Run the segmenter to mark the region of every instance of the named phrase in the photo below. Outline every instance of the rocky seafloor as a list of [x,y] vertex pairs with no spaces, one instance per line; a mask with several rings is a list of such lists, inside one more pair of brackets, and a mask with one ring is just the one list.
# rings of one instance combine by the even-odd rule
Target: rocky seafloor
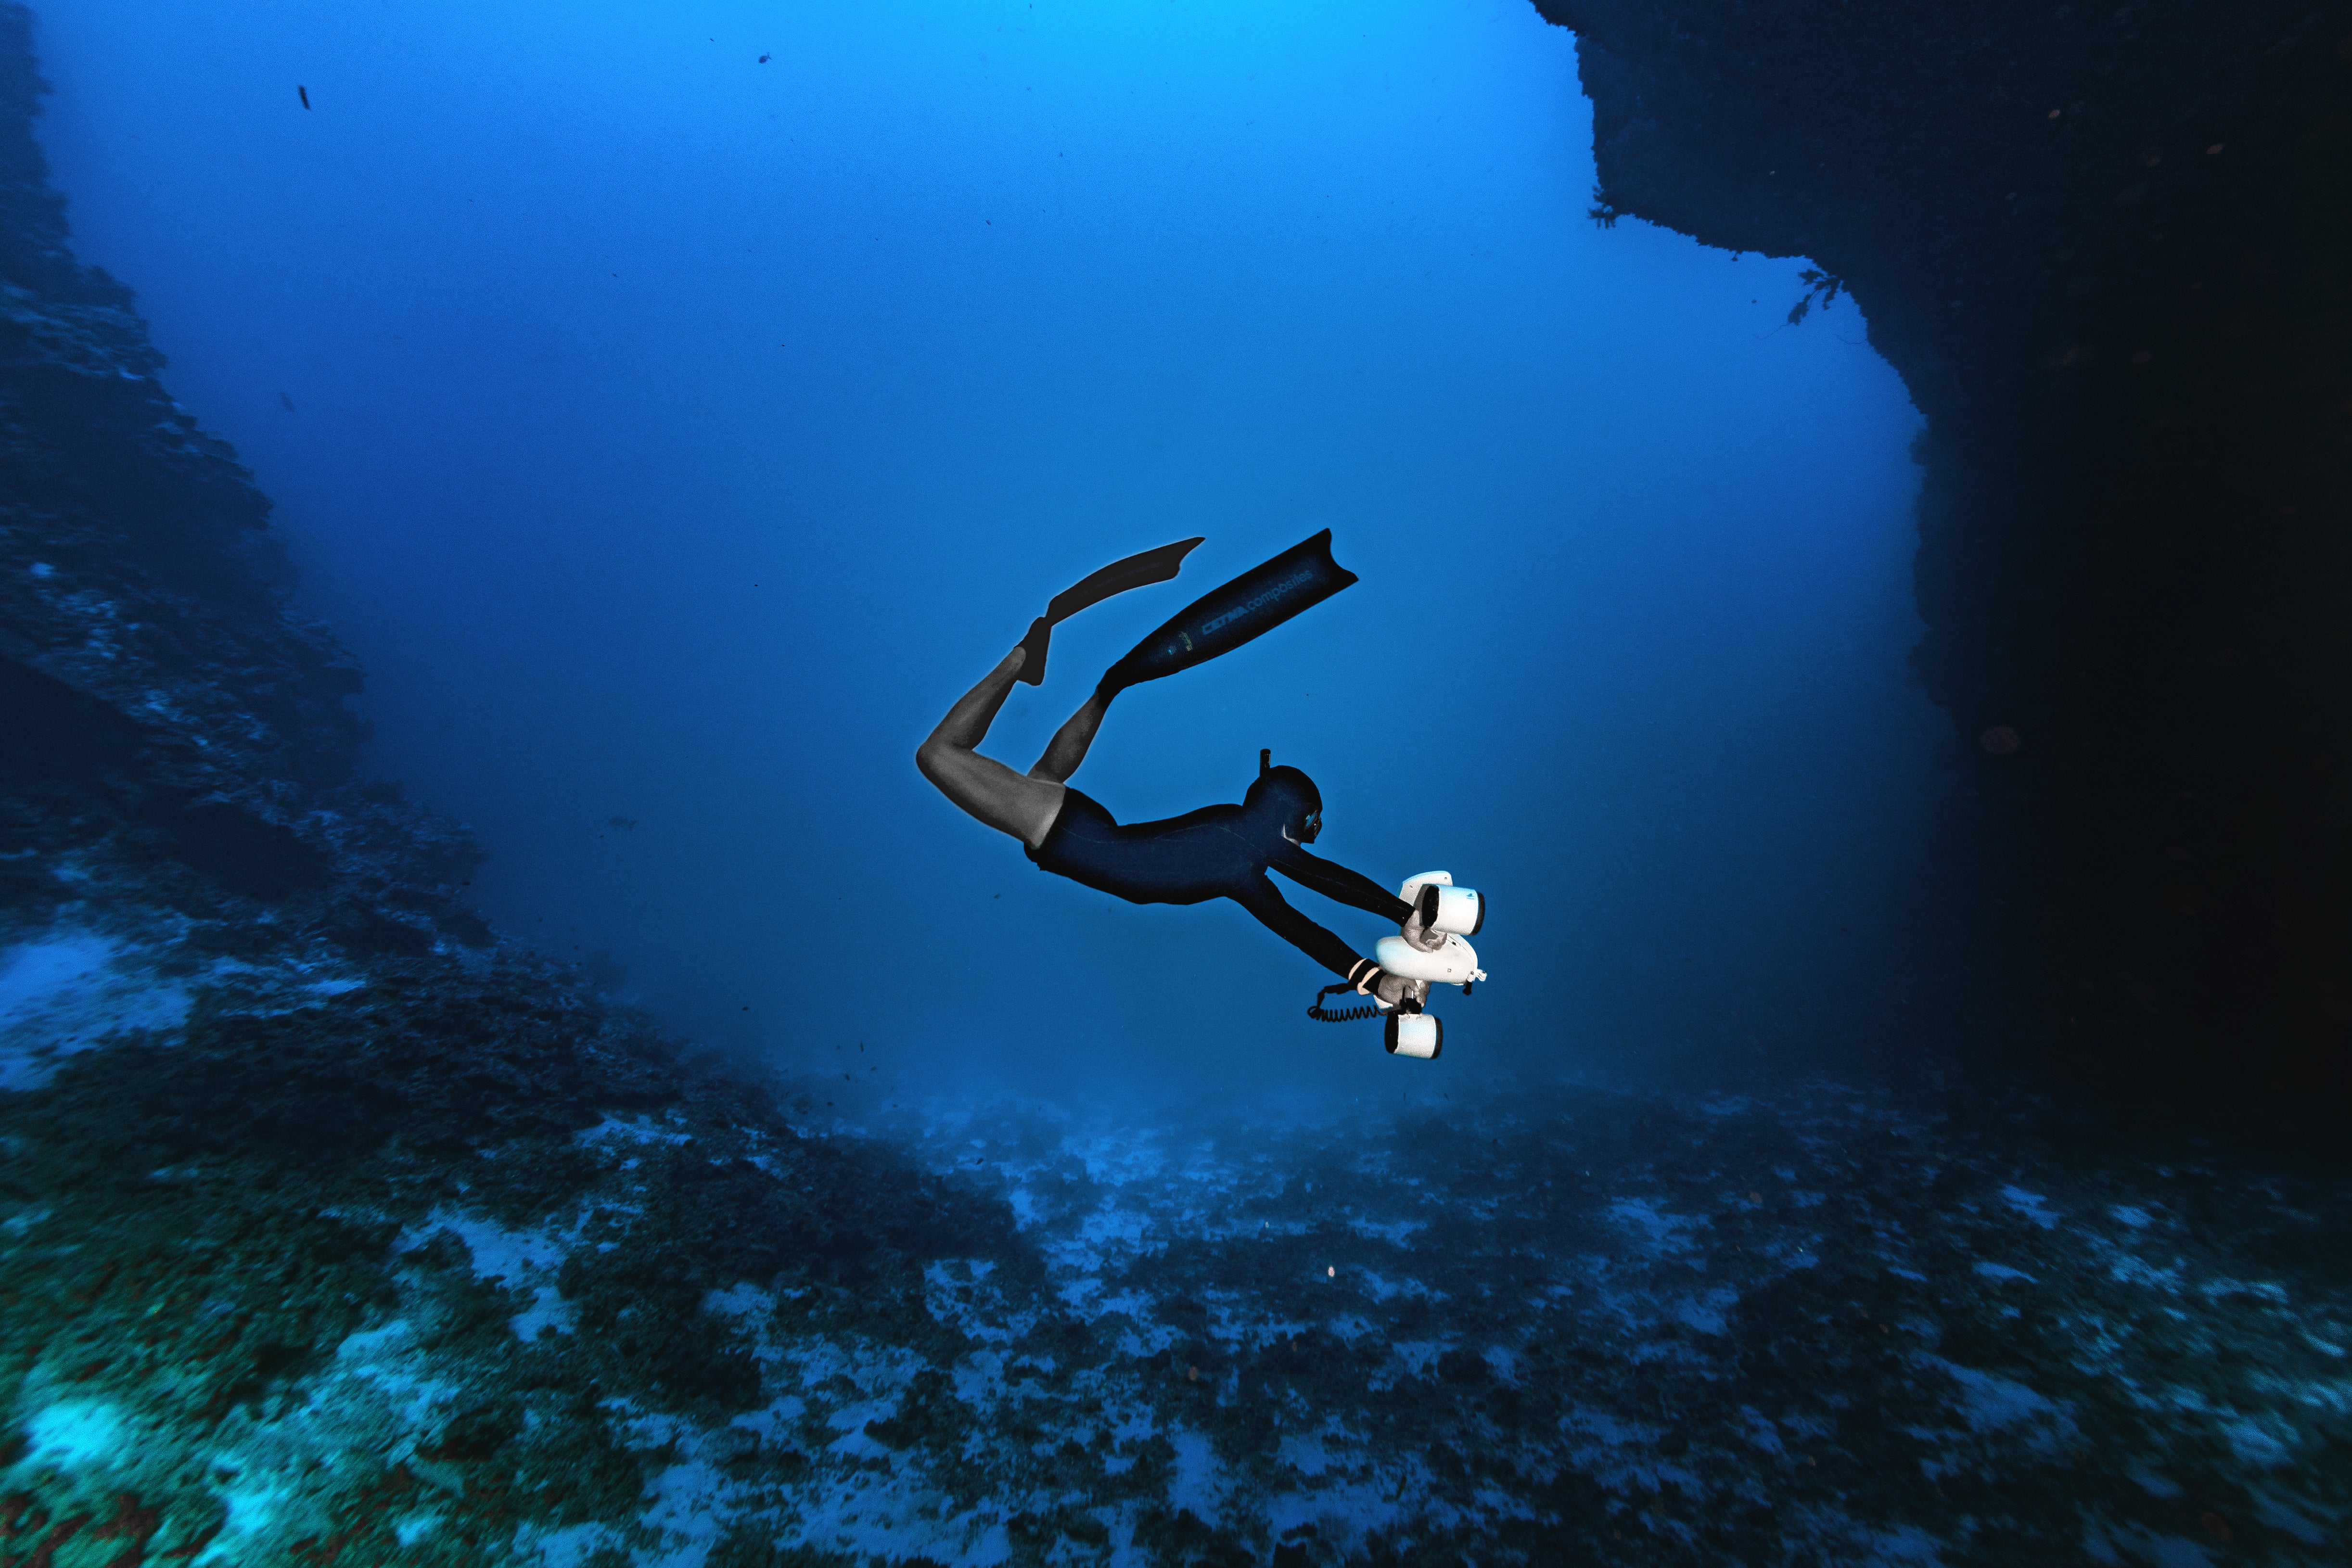
[[[1295,1106],[1210,1125],[941,1105],[870,1128],[830,1121],[816,1103],[670,1067],[597,1004],[497,1020],[468,1064],[428,1064],[456,1014],[484,1019],[467,977],[295,967],[170,977],[52,941],[13,948],[0,984],[54,1030],[120,1030],[102,1050],[68,1058],[45,1090],[0,1099],[0,1354],[13,1435],[0,1442],[0,1563],[672,1564],[1092,1563],[2335,1563],[2352,1552],[2352,1186],[2258,1170],[2208,1145],[2137,1143],[1973,1085],[1902,1107],[1824,1080],[1761,1098],[1684,1099],[1567,1085],[1517,1096],[1508,1113]],[[469,1087],[431,1116],[353,1127],[354,1105],[416,1090],[404,1060]],[[362,1037],[382,1041],[379,1061],[310,1061]]]

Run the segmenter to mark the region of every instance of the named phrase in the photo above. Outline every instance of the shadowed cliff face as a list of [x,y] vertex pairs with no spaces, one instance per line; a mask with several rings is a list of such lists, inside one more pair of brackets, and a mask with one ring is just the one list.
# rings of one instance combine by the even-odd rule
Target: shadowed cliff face
[[2346,374],[2347,301],[2352,299],[2352,5],[2280,0],[2235,5],[1871,6],[1746,0],[1537,0],[1546,17],[1579,34],[1581,80],[1594,102],[1599,220],[1635,215],[1730,249],[1810,256],[1850,290],[1930,424],[1920,448],[1917,675],[1955,722],[1953,761],[1971,777],[1961,885],[1982,902],[2051,1051],[2106,1092],[2268,1127],[2335,1125],[2352,1099],[2352,903],[2344,803],[2352,778],[2347,658],[2352,377]]

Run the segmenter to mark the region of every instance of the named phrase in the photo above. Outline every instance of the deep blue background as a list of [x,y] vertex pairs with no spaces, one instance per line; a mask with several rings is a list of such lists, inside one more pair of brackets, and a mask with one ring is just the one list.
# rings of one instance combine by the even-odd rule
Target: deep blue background
[[[1519,0],[1188,5],[1089,0],[786,5],[74,0],[42,9],[37,45],[58,92],[41,127],[85,255],[138,288],[180,397],[255,467],[305,577],[302,598],[368,664],[376,768],[475,824],[494,853],[478,890],[497,923],[571,956],[607,948],[629,967],[629,990],[686,1034],[806,1066],[843,1053],[890,1092],[983,1084],[1037,1094],[1469,1095],[1519,1075],[1783,1052],[1910,961],[1882,938],[1890,901],[1916,872],[1932,713],[1905,680],[1916,415],[1847,304],[1786,329],[1801,260],[1736,259],[1632,222],[1601,231],[1571,39]],[[931,791],[910,765],[915,744],[1058,589],[1118,554],[1205,532],[1181,581],[1111,602],[1059,631],[1044,694],[1019,687],[991,748],[1024,768],[1105,664],[1192,595],[1326,525],[1362,584],[1232,658],[1123,698],[1077,783],[1129,821],[1239,798],[1261,745],[1316,775],[1329,803],[1321,851],[1384,882],[1439,865],[1493,896],[1481,993],[1438,1003],[1454,1026],[1439,1065],[1386,1060],[1370,1025],[1325,1030],[1298,1017],[1321,974],[1234,908],[1134,908],[1046,876]],[[1374,923],[1299,893],[1297,903],[1369,947]]]

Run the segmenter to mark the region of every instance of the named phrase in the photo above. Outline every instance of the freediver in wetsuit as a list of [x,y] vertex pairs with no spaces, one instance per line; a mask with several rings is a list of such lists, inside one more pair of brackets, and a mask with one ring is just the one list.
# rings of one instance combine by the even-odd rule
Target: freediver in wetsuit
[[1037,866],[1133,903],[1190,904],[1226,896],[1360,992],[1390,1004],[1425,1001],[1429,983],[1391,975],[1286,902],[1266,873],[1276,872],[1318,893],[1397,923],[1414,947],[1434,951],[1445,938],[1424,927],[1421,911],[1362,875],[1307,852],[1321,827],[1322,800],[1311,779],[1296,768],[1272,766],[1266,752],[1241,805],[1213,805],[1163,821],[1121,825],[1098,803],[1065,782],[1081,764],[1118,692],[1229,651],[1357,580],[1330,560],[1328,530],[1189,605],[1116,664],[1024,776],[976,752],[1016,679],[1039,684],[1052,623],[1114,592],[1171,578],[1196,538],[1115,563],[1057,598],[1023,642],[951,708],[916,754],[919,768],[950,800],[983,822],[1020,840]]

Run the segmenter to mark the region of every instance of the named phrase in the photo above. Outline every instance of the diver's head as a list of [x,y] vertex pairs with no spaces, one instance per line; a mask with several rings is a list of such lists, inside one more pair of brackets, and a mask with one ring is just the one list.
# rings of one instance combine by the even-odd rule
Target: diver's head
[[1259,775],[1246,791],[1243,808],[1254,817],[1269,821],[1285,839],[1302,844],[1312,843],[1322,827],[1322,799],[1313,780],[1301,770],[1291,767],[1262,766]]

